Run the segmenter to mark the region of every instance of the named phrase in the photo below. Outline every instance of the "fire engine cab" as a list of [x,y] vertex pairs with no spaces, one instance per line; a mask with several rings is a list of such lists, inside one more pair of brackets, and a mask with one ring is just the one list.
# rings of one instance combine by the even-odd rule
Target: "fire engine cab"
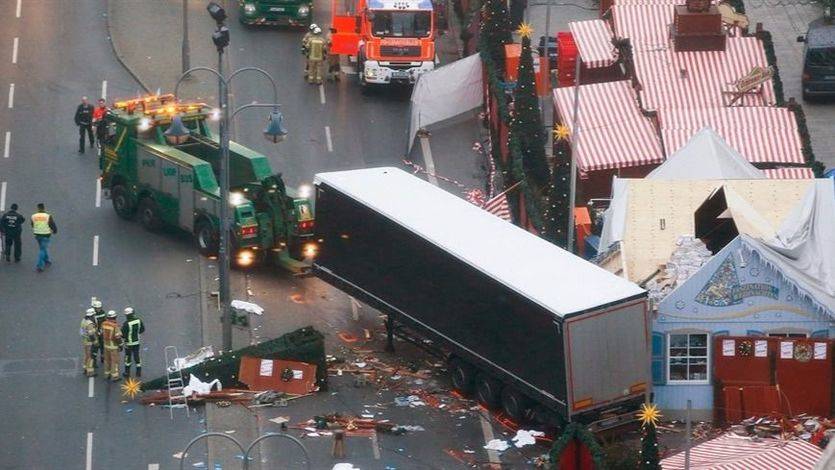
[[435,66],[435,22],[432,0],[333,0],[331,52],[347,56],[356,63],[359,80],[362,85],[399,83],[414,84],[421,74],[433,70]]

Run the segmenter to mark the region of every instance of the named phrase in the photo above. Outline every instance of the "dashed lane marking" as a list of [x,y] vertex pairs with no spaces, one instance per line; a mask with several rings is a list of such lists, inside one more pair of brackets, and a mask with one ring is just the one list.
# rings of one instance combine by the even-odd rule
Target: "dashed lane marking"
[[92,265],[94,266],[98,266],[99,260],[99,237],[100,236],[96,235],[93,238],[93,246]]
[[326,147],[328,152],[333,152],[333,146],[331,130],[329,126],[325,126]]
[[8,95],[8,109],[12,109],[14,105],[14,100],[15,84],[11,82]]
[[[479,414],[480,422],[484,438],[485,444],[494,439],[494,436],[492,428],[489,422],[485,417],[484,414]],[[488,458],[492,468],[500,468],[501,462],[500,458],[499,453],[493,450],[487,450]]]
[[10,152],[11,132],[6,130],[5,135],[5,141],[3,155],[4,158],[9,158]]
[[13,40],[12,60],[12,64],[16,64],[18,59],[18,55],[19,39],[20,38],[16,37]]
[[376,432],[374,432],[371,436],[372,449],[375,460],[380,460],[381,456],[381,455],[378,438]]
[[148,464],[148,470],[159,470],[159,464],[154,463],[152,464]]
[[92,431],[87,433],[86,457],[85,470],[92,470],[92,457],[93,435]]
[[95,383],[94,381],[94,377],[88,377],[88,398],[93,398],[94,396],[94,387]]
[[101,178],[96,178],[96,186],[95,203],[95,207],[97,208],[101,207],[101,199],[102,191],[101,182]]
[[101,98],[106,100],[107,98],[107,80],[103,80],[102,82],[101,93]]
[[322,105],[326,104],[326,100],[324,87],[321,83],[319,86],[319,89],[320,101]]
[[23,0],[17,0],[16,7],[16,18],[20,18],[21,17],[22,1]]
[[6,196],[7,184],[4,180],[4,182],[0,183],[0,212],[5,211],[5,204]]

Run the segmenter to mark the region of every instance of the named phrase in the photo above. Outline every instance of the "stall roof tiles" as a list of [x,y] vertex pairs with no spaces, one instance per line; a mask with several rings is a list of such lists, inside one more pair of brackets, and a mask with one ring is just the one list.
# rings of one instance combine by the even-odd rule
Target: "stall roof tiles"
[[569,28],[577,45],[582,62],[587,68],[598,68],[611,66],[617,59],[617,51],[612,42],[613,38],[612,30],[608,23],[602,20],[598,19],[594,20],[569,22]]

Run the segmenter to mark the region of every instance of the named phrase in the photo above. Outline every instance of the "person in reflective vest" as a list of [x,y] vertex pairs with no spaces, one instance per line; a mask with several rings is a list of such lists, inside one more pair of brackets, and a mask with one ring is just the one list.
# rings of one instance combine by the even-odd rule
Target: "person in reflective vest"
[[137,317],[132,307],[128,307],[123,310],[126,318],[121,327],[121,331],[125,346],[125,367],[123,377],[129,377],[132,364],[135,360],[136,374],[137,377],[141,377],[140,342],[140,334],[143,334],[145,330],[144,324],[141,319]]
[[79,333],[81,335],[84,355],[84,361],[83,366],[86,377],[91,377],[95,376],[95,362],[94,351],[98,342],[98,334],[94,316],[95,312],[92,308],[86,310],[85,316],[81,321]]
[[122,380],[119,374],[119,351],[123,345],[122,333],[116,320],[117,315],[115,311],[109,310],[101,327],[105,353],[105,378],[114,381]]
[[48,250],[51,235],[57,234],[57,227],[52,216],[45,211],[45,207],[42,202],[37,205],[37,212],[31,216],[31,226],[35,237],[39,247],[39,253],[36,267],[36,271],[41,272],[52,263],[49,257]]
[[320,28],[316,28],[313,35],[308,42],[308,53],[307,57],[308,61],[308,83],[322,84],[322,64],[326,57],[327,53],[326,40],[322,37]]
[[[308,54],[309,50],[309,41],[313,36],[315,30],[319,27],[313,22],[309,27],[308,31],[305,34],[302,39],[301,53],[307,59]],[[304,76],[307,77],[309,73],[309,62],[305,59],[305,65]]]
[[98,347],[93,350],[93,358],[96,359],[96,349],[98,350],[100,361],[103,363],[105,359],[104,342],[102,336],[101,327],[106,317],[106,312],[103,308],[102,303],[98,298],[94,297],[91,300],[91,306],[95,312],[94,315],[97,329],[98,343],[97,341]]

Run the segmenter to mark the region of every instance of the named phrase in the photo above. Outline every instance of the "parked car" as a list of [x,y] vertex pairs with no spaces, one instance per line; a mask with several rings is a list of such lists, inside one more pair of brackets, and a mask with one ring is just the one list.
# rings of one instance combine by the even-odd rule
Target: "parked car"
[[811,100],[818,97],[835,97],[835,26],[830,19],[822,18],[810,23],[806,36],[798,36],[797,41],[805,43],[804,52],[804,60],[802,76],[802,95],[804,100]]

